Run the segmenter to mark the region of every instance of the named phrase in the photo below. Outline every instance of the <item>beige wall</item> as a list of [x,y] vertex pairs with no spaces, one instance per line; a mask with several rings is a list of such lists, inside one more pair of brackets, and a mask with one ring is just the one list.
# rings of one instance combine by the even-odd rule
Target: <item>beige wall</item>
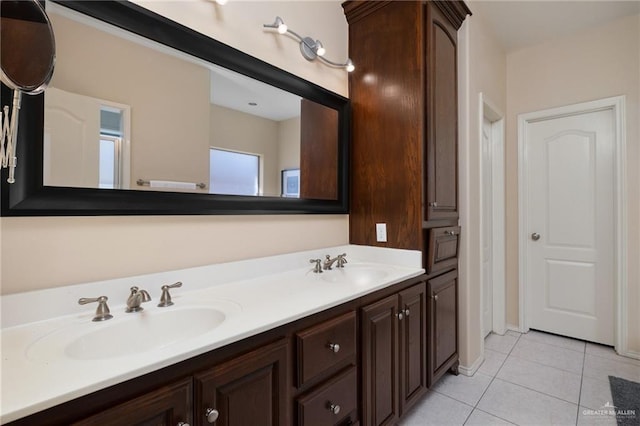
[[499,110],[506,111],[506,55],[491,32],[490,27],[485,24],[480,13],[474,10],[471,3],[473,16],[467,18],[459,34],[459,79],[460,127],[459,178],[461,226],[463,230],[461,240],[459,281],[460,325],[460,357],[461,365],[468,368],[480,359],[482,343],[481,318],[482,313],[481,282],[480,220],[481,172],[480,168],[481,150],[480,114],[479,97],[481,92]]
[[507,98],[508,111],[506,153],[507,263],[507,293],[508,323],[518,324],[518,224],[517,115],[523,113],[619,95],[626,95],[627,184],[628,250],[627,278],[629,283],[628,306],[629,319],[628,328],[629,349],[640,353],[640,184],[640,136],[639,132],[640,112],[640,15],[617,20],[608,24],[573,35],[510,53],[507,57]]
[[[213,263],[343,244],[348,243],[348,216],[306,215],[288,216],[196,216],[164,217],[0,218],[1,246],[1,290],[3,294]],[[347,25],[339,2],[231,2],[222,8],[209,0],[183,2],[146,2],[148,7],[184,24],[194,27],[230,45],[345,96],[348,85],[346,72],[303,60],[298,45],[290,39],[264,33],[262,24],[273,20],[276,15],[282,16],[294,30],[302,31],[322,40],[331,59],[340,60],[347,56]]]
[[278,170],[291,169],[300,168],[300,117],[295,117],[290,119],[279,122],[278,133],[279,147],[278,163],[279,161]]
[[206,68],[199,66],[90,27],[54,13],[50,13],[56,37],[56,67],[51,86],[74,93],[124,104],[131,106],[131,189],[147,189],[135,185],[137,179],[153,179],[192,182],[208,182],[209,96],[210,75]]

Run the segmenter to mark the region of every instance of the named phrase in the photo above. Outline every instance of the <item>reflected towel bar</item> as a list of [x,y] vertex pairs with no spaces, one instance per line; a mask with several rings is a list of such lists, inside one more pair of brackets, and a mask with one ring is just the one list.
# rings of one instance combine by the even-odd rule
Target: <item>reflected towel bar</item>
[[[152,183],[148,180],[138,179],[136,182],[138,186],[150,186],[150,183]],[[200,189],[204,189],[206,188],[206,184],[204,183],[197,183],[194,185]],[[175,182],[178,183],[188,183],[186,182]]]

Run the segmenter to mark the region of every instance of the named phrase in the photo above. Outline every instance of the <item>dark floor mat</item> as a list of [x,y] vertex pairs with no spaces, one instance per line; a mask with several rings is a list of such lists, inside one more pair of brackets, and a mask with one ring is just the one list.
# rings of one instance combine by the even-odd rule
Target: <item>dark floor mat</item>
[[618,426],[636,426],[640,425],[640,383],[635,382],[612,376],[609,376],[610,386],[613,399],[613,404],[616,408],[617,415],[616,417]]

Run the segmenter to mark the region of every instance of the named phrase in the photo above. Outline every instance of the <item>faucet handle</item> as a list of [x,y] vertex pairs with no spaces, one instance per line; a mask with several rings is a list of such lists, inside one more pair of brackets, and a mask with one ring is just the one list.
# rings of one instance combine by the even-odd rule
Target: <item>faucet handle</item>
[[96,313],[92,321],[96,322],[100,321],[104,321],[113,318],[110,312],[109,308],[107,304],[108,298],[107,296],[102,296],[95,298],[81,298],[78,300],[78,304],[83,305],[90,303],[98,302],[98,306],[96,310]]
[[169,294],[169,289],[174,288],[178,288],[182,286],[182,282],[179,281],[175,283],[170,285],[164,285],[161,287],[162,293],[160,301],[160,303],[156,306],[161,307],[167,307],[173,305],[172,299],[170,293]]
[[315,264],[313,270],[314,273],[321,273],[323,272],[321,262],[322,262],[321,259],[310,259],[310,263]]
[[348,263],[347,259],[346,258],[346,253],[344,253],[337,256],[337,260],[336,263],[337,263],[336,267],[339,268],[343,268],[344,266],[344,264]]

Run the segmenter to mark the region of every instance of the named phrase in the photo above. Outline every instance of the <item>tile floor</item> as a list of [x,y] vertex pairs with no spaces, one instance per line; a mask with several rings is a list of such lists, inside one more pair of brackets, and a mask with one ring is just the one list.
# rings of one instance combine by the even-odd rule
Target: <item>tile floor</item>
[[640,382],[640,360],[621,357],[608,347],[535,331],[525,334],[509,331],[503,336],[491,334],[485,339],[485,360],[476,373],[472,377],[447,375],[440,380],[421,402],[410,411],[401,422],[401,426],[456,425],[578,425],[616,426],[615,417],[589,414],[588,410],[598,410],[608,402],[612,403],[608,374],[634,381]]

